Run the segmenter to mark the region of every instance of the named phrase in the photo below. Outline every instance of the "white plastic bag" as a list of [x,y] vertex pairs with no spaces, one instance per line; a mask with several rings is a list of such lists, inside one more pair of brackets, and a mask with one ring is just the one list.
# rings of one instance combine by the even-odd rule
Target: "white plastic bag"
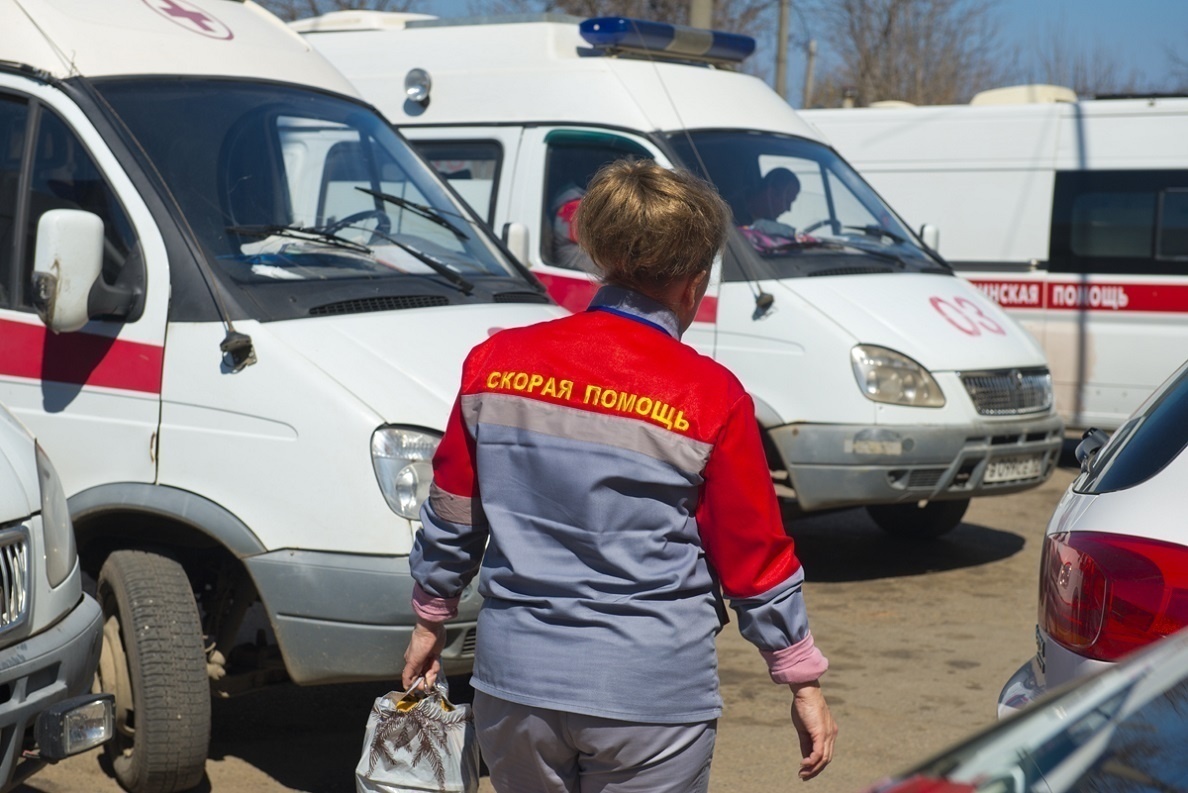
[[367,722],[361,757],[356,767],[356,793],[398,793],[432,791],[439,793],[477,793],[479,777],[479,751],[470,707],[464,704],[456,705],[449,701],[444,687],[435,687],[426,691],[417,681],[408,692],[392,692],[376,699]]

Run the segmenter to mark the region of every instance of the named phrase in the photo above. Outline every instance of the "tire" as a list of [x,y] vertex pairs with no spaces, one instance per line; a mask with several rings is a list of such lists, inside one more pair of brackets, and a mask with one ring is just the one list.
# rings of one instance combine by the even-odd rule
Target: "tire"
[[98,598],[104,613],[103,644],[95,689],[116,694],[116,736],[104,746],[118,784],[131,793],[176,793],[194,788],[202,781],[210,734],[211,706],[200,620],[190,583],[180,563],[152,552],[125,550],[112,552],[103,565],[97,584]]
[[909,504],[881,505],[866,507],[868,514],[880,528],[894,536],[913,539],[932,539],[942,536],[959,525],[970,503],[969,499],[930,502],[922,508],[913,503]]

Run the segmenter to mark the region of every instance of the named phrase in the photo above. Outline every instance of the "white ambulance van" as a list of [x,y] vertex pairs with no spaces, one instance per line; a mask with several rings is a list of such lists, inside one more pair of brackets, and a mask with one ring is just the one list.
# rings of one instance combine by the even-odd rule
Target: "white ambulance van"
[[754,397],[773,469],[804,510],[865,506],[883,529],[902,534],[933,537],[958,525],[971,496],[1016,492],[1044,482],[1055,464],[1063,428],[1052,407],[1049,376],[1042,352],[1028,334],[930,252],[850,167],[762,81],[733,70],[755,45],[746,37],[617,18],[585,20],[557,17],[458,21],[345,11],[293,24],[376,104],[496,229],[564,307],[582,311],[597,286],[571,236],[568,220],[590,177],[602,163],[635,156],[707,174],[733,208],[738,225],[687,340],[734,370]]
[[[201,781],[208,744],[211,689],[224,696],[281,679],[310,684],[398,677],[413,618],[407,558],[436,447],[459,383],[464,353],[498,329],[562,315],[538,284],[343,77],[294,32],[252,2],[214,0],[3,0],[0,17],[0,398],[36,435],[62,473],[83,571],[94,580],[105,620],[101,688],[115,694],[116,737],[108,745],[116,777],[131,792],[188,790]],[[446,662],[454,672],[470,669],[478,595],[468,594],[447,633]]]
[[1078,101],[1071,91],[1044,86],[1023,86],[987,92],[960,106],[816,110],[803,113],[912,223],[927,223],[938,228],[943,256],[1041,341],[1051,366],[1058,410],[1070,426],[1116,428],[1188,357],[1188,107],[1188,98],[1112,99]]
[[76,547],[62,483],[42,447],[9,412],[0,407],[0,697],[0,791],[10,791],[47,763],[99,746],[113,735],[113,695],[89,692],[100,657],[103,617],[98,603],[84,592]]

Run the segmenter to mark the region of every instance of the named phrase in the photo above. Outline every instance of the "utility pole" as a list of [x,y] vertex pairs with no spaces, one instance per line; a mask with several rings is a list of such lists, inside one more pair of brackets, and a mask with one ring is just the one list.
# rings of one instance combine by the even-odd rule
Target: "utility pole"
[[815,39],[810,39],[807,44],[807,58],[802,101],[802,109],[810,109],[813,96],[813,89],[815,61],[817,54],[817,43]]
[[787,101],[787,52],[791,5],[791,0],[780,0],[779,7],[776,60],[775,91]]
[[709,29],[713,27],[713,14],[714,4],[713,0],[689,0],[689,22],[690,26],[696,28]]

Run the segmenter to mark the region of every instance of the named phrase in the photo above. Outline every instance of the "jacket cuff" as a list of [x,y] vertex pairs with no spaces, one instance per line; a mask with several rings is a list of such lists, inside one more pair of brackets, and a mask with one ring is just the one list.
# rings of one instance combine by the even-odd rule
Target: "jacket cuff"
[[810,682],[819,678],[828,669],[828,661],[815,645],[811,633],[803,639],[787,648],[773,651],[760,650],[761,655],[768,664],[770,676],[774,682],[784,684],[793,684]]
[[422,588],[420,584],[416,583],[413,590],[412,605],[415,614],[424,621],[437,623],[446,621],[457,616],[459,597],[443,598],[432,596]]

